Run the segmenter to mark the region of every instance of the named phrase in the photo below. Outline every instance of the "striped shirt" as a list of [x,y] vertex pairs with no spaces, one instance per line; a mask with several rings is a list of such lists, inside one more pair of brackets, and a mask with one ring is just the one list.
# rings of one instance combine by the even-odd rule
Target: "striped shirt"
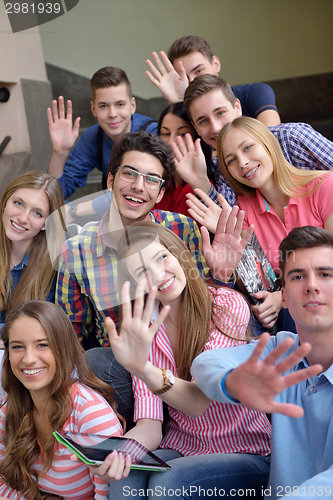
[[[310,126],[310,125],[303,123],[284,123],[268,128],[274,135],[278,141],[286,160],[295,167],[303,169],[324,170],[333,170],[333,143]],[[217,190],[212,186],[208,196],[215,202],[217,202],[217,194],[221,193],[231,206],[236,205],[236,198],[233,191],[222,174],[216,156],[213,160],[213,180]]]
[[[90,474],[88,466],[81,462],[73,462],[70,458],[73,453],[63,445],[56,441],[54,456],[51,469],[38,481],[39,488],[44,493],[55,494],[61,496],[66,500],[105,500],[108,492],[108,483],[97,476]],[[72,390],[73,409],[63,428],[64,432],[71,432],[91,434],[97,434],[108,437],[122,435],[122,427],[115,413],[103,397],[95,391],[79,383],[73,383]],[[21,498],[18,492],[12,489],[0,480],[0,496],[12,499]],[[6,405],[0,411],[0,435],[4,436],[4,431],[6,411]],[[40,473],[44,462],[41,455],[33,468]],[[0,460],[4,453],[4,446],[0,441]]]
[[[171,420],[167,425],[167,431],[160,447],[174,449],[181,452],[184,456],[215,453],[247,453],[267,455],[270,453],[270,444],[271,426],[265,414],[250,410],[240,405],[224,404],[212,401],[206,411],[199,417],[193,418],[169,406]],[[236,292],[227,288],[211,289],[212,300],[223,310],[218,322],[219,328],[232,337],[245,338],[246,329],[249,319],[249,308],[244,298]],[[137,378],[132,376],[135,401],[134,421],[145,418],[163,421],[163,412],[162,401],[159,397],[152,394],[144,383]],[[163,324],[155,335],[150,355],[150,360],[154,365],[171,370],[174,375],[178,377],[173,351]],[[204,350],[209,350],[235,346],[245,342],[226,337],[212,326],[212,330]]]
[[[114,322],[118,323],[119,307],[119,299],[117,281],[117,251],[107,244],[103,231],[103,223],[108,215],[107,212],[100,222],[91,226],[76,236],[66,241],[63,246],[61,252],[56,293],[56,302],[64,309],[72,323],[80,341],[94,334],[102,346],[109,346],[108,336],[104,323],[105,318],[110,316]],[[206,274],[208,269],[201,251],[201,236],[197,224],[191,219],[176,213],[153,210],[149,215],[149,220],[161,224],[177,234],[187,246],[201,274]]]

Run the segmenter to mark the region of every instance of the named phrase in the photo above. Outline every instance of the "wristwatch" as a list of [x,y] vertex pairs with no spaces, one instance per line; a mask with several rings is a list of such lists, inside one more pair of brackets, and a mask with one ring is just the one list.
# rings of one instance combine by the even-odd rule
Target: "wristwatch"
[[172,372],[171,371],[164,368],[160,368],[162,371],[163,378],[164,382],[164,384],[162,388],[157,390],[149,390],[155,395],[159,395],[164,393],[170,389],[171,389],[175,382],[175,378]]

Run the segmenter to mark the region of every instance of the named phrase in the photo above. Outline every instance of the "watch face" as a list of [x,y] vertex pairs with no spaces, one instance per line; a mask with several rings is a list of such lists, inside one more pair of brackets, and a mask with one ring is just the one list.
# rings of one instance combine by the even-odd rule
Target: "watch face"
[[175,378],[173,374],[170,370],[166,370],[166,372],[165,372],[167,377],[169,381],[172,385],[175,383]]

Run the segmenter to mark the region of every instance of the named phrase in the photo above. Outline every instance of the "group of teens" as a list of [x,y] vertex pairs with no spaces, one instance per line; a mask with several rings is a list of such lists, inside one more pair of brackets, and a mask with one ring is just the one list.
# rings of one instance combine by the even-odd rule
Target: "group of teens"
[[[21,175],[6,188],[0,203],[2,250],[0,257],[1,286],[0,291],[3,352],[2,386],[5,393],[0,412],[0,498],[54,499],[120,499],[131,493],[147,499],[164,490],[166,498],[199,499],[201,491],[213,491],[216,498],[222,490],[239,499],[246,489],[253,490],[255,498],[262,498],[269,480],[271,424],[263,410],[212,400],[199,389],[190,372],[194,359],[202,352],[245,344],[250,341],[249,320],[252,313],[266,330],[274,326],[282,309],[288,307],[281,291],[272,293],[264,290],[255,295],[260,303],[249,308],[248,302],[234,288],[234,272],[253,231],[275,271],[279,273],[279,245],[294,227],[313,226],[333,232],[333,204],[329,195],[333,162],[333,144],[305,124],[281,124],[270,87],[260,83],[232,88],[218,76],[220,62],[201,37],[183,37],[175,42],[168,55],[153,53],[154,64],[148,60],[147,76],[169,102],[158,123],[134,112],[137,108],[125,72],[111,66],[97,71],[91,81],[91,110],[99,123],[85,131],[73,149],[79,130],[79,118],[72,122],[72,104],[61,97],[47,110],[53,153],[48,173],[32,172]],[[167,473],[130,471],[131,458],[115,452],[99,467],[89,467],[72,457],[70,452],[52,436],[55,430],[133,437],[172,466]],[[64,199],[85,183],[92,168],[101,170],[106,193],[89,202],[64,204]],[[72,238],[66,240],[66,224],[81,218],[102,219]],[[161,430],[168,407],[167,423]],[[308,370],[309,376],[315,375],[314,367]]]

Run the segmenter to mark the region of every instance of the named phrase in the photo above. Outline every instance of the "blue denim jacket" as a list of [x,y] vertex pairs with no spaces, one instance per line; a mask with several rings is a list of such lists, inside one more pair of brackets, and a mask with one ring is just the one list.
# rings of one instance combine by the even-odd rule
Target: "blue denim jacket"
[[[12,285],[11,292],[13,292],[13,291],[17,285],[21,277],[23,271],[25,267],[28,263],[28,253],[26,253],[21,262],[17,265],[11,270],[12,281]],[[55,290],[56,280],[54,280],[54,282],[46,299],[46,301],[54,302],[55,300]],[[5,311],[1,311],[0,314],[0,333],[3,326],[5,319]]]

